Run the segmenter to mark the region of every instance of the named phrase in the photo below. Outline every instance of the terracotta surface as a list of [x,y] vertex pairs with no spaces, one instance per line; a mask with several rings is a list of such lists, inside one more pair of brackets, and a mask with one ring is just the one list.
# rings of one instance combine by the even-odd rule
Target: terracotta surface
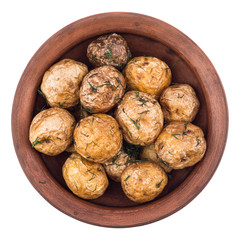
[[[40,47],[28,64],[19,82],[14,99],[12,111],[12,132],[15,149],[20,163],[28,179],[38,192],[50,203],[61,211],[81,221],[97,225],[113,227],[125,227],[146,224],[169,216],[183,207],[199,194],[209,181],[214,173],[221,159],[227,139],[228,121],[227,103],[221,82],[211,62],[198,46],[184,34],[175,28],[157,19],[148,16],[131,13],[106,13],[88,17],[75,22],[67,26],[55,34]],[[139,205],[131,201],[124,195],[119,183],[110,181],[110,185],[105,194],[98,199],[90,201],[83,200],[73,195],[67,188],[62,176],[61,167],[69,154],[65,153],[55,157],[50,157],[40,154],[32,148],[28,138],[29,128],[32,118],[43,107],[43,100],[36,92],[41,82],[44,72],[52,65],[61,59],[68,57],[85,63],[92,69],[86,57],[86,50],[89,43],[98,36],[112,32],[121,33],[127,41],[133,56],[145,55],[158,57],[164,61],[170,66],[173,76],[173,82],[189,83],[196,91],[201,104],[200,110],[194,123],[202,128],[205,134],[208,146],[204,159],[194,167],[171,172],[172,177],[164,191],[158,198],[151,202]]]

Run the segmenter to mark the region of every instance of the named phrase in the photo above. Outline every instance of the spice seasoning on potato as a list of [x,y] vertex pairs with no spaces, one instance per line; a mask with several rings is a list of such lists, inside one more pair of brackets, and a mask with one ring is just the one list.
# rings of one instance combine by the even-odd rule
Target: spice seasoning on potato
[[163,90],[170,85],[171,81],[171,71],[167,64],[159,59],[155,57],[147,57],[139,56],[141,57],[136,57],[132,59],[128,63],[124,69],[123,73],[126,79],[127,83],[131,89],[151,94],[154,98],[158,98]]
[[142,203],[150,201],[157,197],[163,190],[166,185],[168,181],[168,177],[164,171],[160,166],[155,163],[148,161],[144,162],[137,162],[132,164],[125,169],[121,177],[121,184],[124,192],[129,199],[135,202]]
[[108,176],[113,180],[117,182],[121,182],[121,176],[126,167],[130,164],[130,158],[128,154],[126,154],[123,150],[119,150],[121,151],[115,156],[111,159],[105,162],[104,162],[103,166],[105,169]]
[[51,107],[55,107],[68,108],[78,104],[79,100],[79,92],[80,84],[84,76],[87,74],[88,70],[87,66],[85,64],[69,59],[65,59],[58,62],[49,68],[44,74],[41,86],[41,91],[45,96],[48,102]]
[[124,139],[128,142],[132,144],[144,146],[150,144],[155,141],[163,127],[163,116],[161,108],[158,102],[149,94],[141,92],[135,91],[128,91],[124,96],[122,100],[118,106],[115,115],[116,115],[116,119],[119,123],[123,131]]
[[65,162],[62,169],[63,177],[67,185],[72,192],[79,197],[86,199],[95,199],[99,197],[104,193],[107,188],[109,183],[106,175],[104,169],[101,164],[91,162],[85,159],[77,153],[73,153]]
[[125,80],[122,74],[118,70],[111,66],[104,66],[91,70],[84,78],[80,90],[80,100],[83,107],[88,111],[92,113],[106,113],[118,103],[121,99],[125,92],[126,84]]
[[187,122],[186,123],[182,122],[171,122],[165,127],[157,139],[155,143],[155,148],[157,153],[159,157],[164,163],[166,165],[174,169],[181,169],[192,166],[198,162],[202,159],[205,153],[206,149],[206,143],[203,131],[197,126]]
[[162,107],[164,118],[167,122],[175,121],[179,121],[192,122],[194,119],[199,109],[200,104],[195,92],[193,88],[188,84],[176,84],[171,86],[170,86],[163,91],[160,98],[160,103]]
[[97,67],[105,65],[110,65],[115,67],[119,69],[122,69],[130,58],[131,58],[131,54],[128,46],[127,43],[123,37],[118,34],[115,33],[101,36],[95,40],[90,43],[87,49],[87,55],[90,62],[91,62],[93,66]]
[[33,119],[30,127],[29,134],[29,139],[33,147],[37,150],[47,155],[53,156],[59,154],[65,150],[70,145],[72,141],[73,131],[75,127],[76,123],[74,118],[67,110],[59,108],[49,108],[51,109],[44,110],[37,114]]
[[172,168],[165,164],[159,157],[155,149],[155,143],[153,143],[144,147],[143,148],[140,155],[140,159],[148,159],[150,161],[154,162],[158,164],[163,168],[166,173],[168,173],[172,171]]
[[78,153],[85,158],[90,161],[99,162],[97,163],[102,163],[114,157],[120,150],[122,146],[122,134],[119,128],[117,121],[112,117],[108,115],[104,114],[95,114],[85,118],[80,121],[77,125],[74,131],[74,136],[75,148]]

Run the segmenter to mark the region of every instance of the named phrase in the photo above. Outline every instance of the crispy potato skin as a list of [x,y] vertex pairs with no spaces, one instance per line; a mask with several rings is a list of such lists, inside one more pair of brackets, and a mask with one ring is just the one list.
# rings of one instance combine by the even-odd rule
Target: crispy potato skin
[[123,131],[124,139],[128,142],[132,144],[144,146],[150,144],[155,141],[162,129],[163,125],[163,116],[161,108],[158,102],[149,94],[141,92],[135,91],[128,91],[124,96],[122,100],[118,106],[115,113],[116,119],[119,123]]
[[74,118],[67,110],[60,108],[49,108],[51,109],[44,110],[36,115],[32,121],[29,132],[29,139],[33,146],[36,150],[43,153],[47,155],[53,156],[59,154],[65,150],[70,145],[72,141],[73,131],[75,127],[76,123]]
[[120,150],[122,146],[122,134],[119,128],[117,121],[112,117],[108,115],[104,114],[95,114],[85,118],[80,121],[80,124],[77,125],[74,131],[75,148],[78,153],[89,161],[93,161],[98,163],[102,163],[114,157]]
[[105,171],[101,164],[91,162],[85,159],[78,154],[74,152],[65,162],[62,169],[63,177],[69,189],[76,195],[81,198],[86,199],[95,199],[103,195],[109,184]]
[[78,104],[79,100],[79,90],[80,84],[84,76],[87,74],[88,70],[87,66],[85,64],[69,59],[64,59],[55,64],[46,71],[43,78],[41,86],[41,90],[45,95],[50,106],[53,107],[57,107],[68,108]]
[[113,158],[107,161],[103,164],[103,166],[105,169],[108,176],[113,180],[117,182],[121,182],[121,176],[126,167],[131,163],[127,163],[130,161],[130,157],[122,150],[120,150],[120,152]]
[[121,99],[124,94],[126,86],[126,82],[122,74],[118,70],[111,66],[103,66],[90,71],[84,78],[80,90],[80,99],[81,103],[85,109],[92,113],[104,113],[108,111],[116,105]]
[[170,86],[163,91],[160,98],[160,103],[162,107],[164,118],[167,122],[175,121],[179,121],[192,122],[194,119],[199,109],[200,105],[200,103],[193,88],[188,84],[178,84]]
[[160,165],[164,170],[164,171],[168,173],[172,171],[172,168],[171,168],[163,162],[161,160],[156,152],[155,147],[155,143],[152,143],[152,144],[145,146],[142,150],[140,155],[140,159],[148,159],[148,160],[156,163]]
[[154,57],[136,57],[130,60],[124,69],[123,73],[125,77],[127,82],[133,90],[136,90],[148,93],[154,96],[154,98],[158,98],[160,95],[163,89],[170,85],[171,81],[171,71],[167,64],[159,59]]
[[155,143],[155,148],[158,155],[162,160],[165,164],[174,169],[181,169],[192,166],[198,162],[202,159],[205,153],[206,149],[206,143],[203,131],[197,126],[190,123],[178,122],[171,122],[165,127],[157,139]]
[[130,58],[131,54],[128,46],[127,43],[123,37],[115,33],[111,34],[101,36],[95,40],[90,43],[87,49],[87,55],[89,60],[93,66],[97,67],[105,65],[110,65],[120,69],[125,65]]
[[155,163],[149,161],[145,162],[140,162],[134,163],[127,167],[124,171],[121,177],[121,184],[124,192],[129,199],[135,202],[142,203],[153,200],[155,198],[162,192],[168,181],[167,175],[161,167]]

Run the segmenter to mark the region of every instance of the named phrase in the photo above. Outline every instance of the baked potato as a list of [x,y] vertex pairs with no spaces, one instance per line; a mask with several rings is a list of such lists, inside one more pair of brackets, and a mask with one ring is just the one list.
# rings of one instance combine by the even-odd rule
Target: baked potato
[[206,149],[206,143],[203,131],[197,126],[193,124],[186,122],[187,123],[181,122],[171,122],[164,128],[157,139],[155,143],[155,148],[158,155],[161,160],[168,166],[174,169],[181,169],[192,166],[198,162],[202,159],[205,153]]
[[79,92],[80,84],[84,76],[87,74],[88,70],[87,66],[85,64],[69,59],[64,59],[50,67],[45,73],[40,87],[42,92],[45,96],[49,105],[52,107],[68,108],[78,104],[79,102]]
[[132,59],[128,63],[124,69],[123,73],[126,79],[127,83],[131,89],[151,94],[155,98],[159,97],[163,89],[169,86],[171,82],[171,71],[167,64],[159,59],[155,57],[147,57],[139,56],[141,57],[136,57]]
[[120,150],[122,146],[122,134],[119,128],[117,121],[112,117],[108,115],[104,114],[95,114],[85,118],[81,120],[77,125],[74,131],[74,138],[75,150],[82,156],[88,160],[98,163],[102,163],[112,158],[117,155]]
[[67,147],[72,143],[73,131],[75,127],[76,123],[74,118],[67,110],[59,108],[49,108],[51,109],[44,110],[37,114],[33,119],[30,126],[29,135],[29,139],[33,147],[38,151],[51,156],[57,155],[66,150]]
[[168,178],[166,174],[162,168],[158,164],[148,161],[144,162],[137,162],[132,164],[126,168],[122,174],[121,179],[121,185],[126,196],[131,200],[138,203],[142,203],[150,201],[157,197],[161,193],[168,182]]
[[140,155],[140,159],[145,160],[143,159],[148,159],[148,160],[156,163],[160,165],[164,170],[164,171],[168,173],[172,171],[172,168],[167,165],[162,161],[161,160],[156,152],[155,147],[155,143],[153,143],[144,147],[143,148]]
[[123,37],[115,33],[111,34],[101,36],[95,40],[90,43],[87,49],[87,56],[89,60],[94,67],[97,67],[105,65],[110,65],[115,67],[119,69],[122,69],[130,58],[131,54],[128,46],[127,43]]
[[124,139],[128,142],[132,144],[144,146],[153,143],[158,136],[162,129],[163,125],[163,116],[161,108],[158,102],[149,94],[137,91],[128,91],[124,96],[122,100],[118,106],[115,113],[116,119],[119,123],[123,131]]
[[195,92],[193,88],[188,84],[176,84],[171,86],[170,86],[163,91],[160,98],[160,103],[162,107],[164,118],[167,122],[175,121],[179,121],[192,122],[194,119],[199,109],[200,104]]
[[91,162],[85,159],[77,153],[73,153],[66,161],[63,166],[62,171],[63,177],[69,189],[76,195],[81,198],[86,199],[95,199],[99,197],[104,193],[108,186],[109,182],[104,169],[101,164]]
[[125,91],[126,83],[124,78],[122,74],[118,70],[111,66],[104,66],[91,70],[84,78],[80,90],[80,100],[83,107],[88,111],[92,113],[106,113],[118,103],[121,99]]
[[121,151],[115,156],[111,159],[103,163],[103,167],[104,167],[107,174],[111,179],[117,182],[121,182],[121,176],[126,167],[130,164],[130,158],[128,154],[126,154],[123,150],[119,150]]

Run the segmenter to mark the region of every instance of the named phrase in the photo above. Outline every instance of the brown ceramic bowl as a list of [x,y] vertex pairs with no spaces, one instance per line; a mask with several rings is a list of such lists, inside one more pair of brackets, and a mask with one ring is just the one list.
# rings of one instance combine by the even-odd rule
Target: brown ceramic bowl
[[[221,159],[227,139],[228,121],[228,115],[227,104],[224,91],[217,73],[212,64],[204,53],[191,39],[175,28],[157,19],[148,16],[132,13],[104,13],[79,20],[67,26],[55,34],[40,47],[28,64],[19,82],[14,99],[12,111],[12,132],[15,149],[21,165],[30,182],[45,199],[59,210],[76,219],[92,224],[111,227],[126,227],[146,224],[166,217],[181,209],[200,193],[212,177]],[[62,177],[61,168],[68,155],[64,153],[58,156],[50,157],[41,154],[33,149],[28,139],[29,127],[33,117],[41,106],[43,100],[37,94],[37,89],[41,82],[44,72],[53,64],[63,58],[71,58],[85,63],[91,68],[86,56],[86,49],[89,43],[100,35],[114,32],[120,33],[127,41],[134,56],[146,55],[158,57],[167,63],[172,68],[173,82],[188,83],[192,85],[196,91],[202,105],[194,123],[202,128],[206,137],[208,146],[204,159],[193,167],[172,172],[172,178],[162,194],[156,199],[146,204],[137,204],[127,199],[118,183],[111,182],[105,194],[96,200],[88,201],[75,197],[67,187]]]

